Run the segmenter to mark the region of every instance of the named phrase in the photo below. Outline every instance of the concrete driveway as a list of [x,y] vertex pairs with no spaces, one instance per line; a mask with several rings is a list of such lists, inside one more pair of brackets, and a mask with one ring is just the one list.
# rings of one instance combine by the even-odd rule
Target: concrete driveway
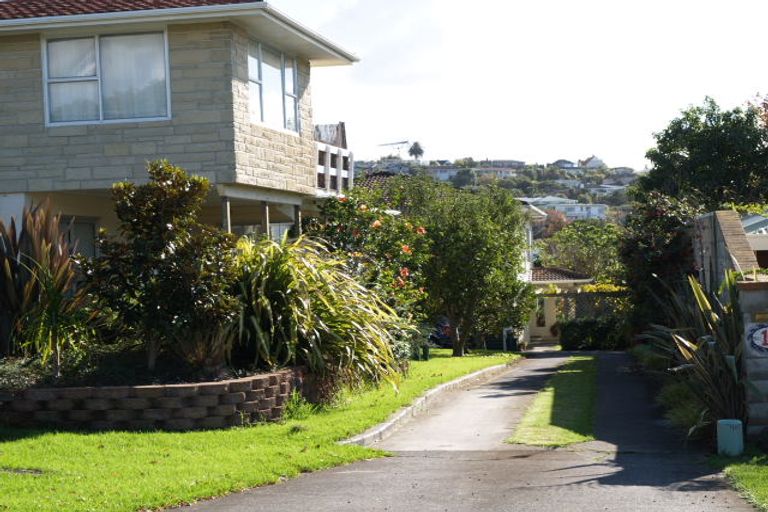
[[754,511],[707,465],[704,454],[684,447],[679,436],[665,427],[652,403],[646,380],[631,370],[629,358],[623,354],[601,354],[600,359],[597,441],[560,449],[542,449],[504,444],[533,397],[567,356],[556,352],[536,355],[490,382],[471,389],[449,393],[425,413],[399,429],[378,447],[395,452],[393,457],[368,461],[304,476],[279,485],[256,489],[187,507],[191,511],[231,512],[280,511],[440,511],[534,511],[569,512],[592,511],[654,511],[665,512]]

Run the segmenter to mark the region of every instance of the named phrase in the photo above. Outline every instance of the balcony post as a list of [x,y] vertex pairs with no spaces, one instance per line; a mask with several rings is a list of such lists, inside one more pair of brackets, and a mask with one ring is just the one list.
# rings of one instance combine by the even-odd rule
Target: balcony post
[[294,230],[297,237],[302,235],[302,215],[301,206],[298,205],[294,205]]
[[340,148],[338,148],[337,153],[337,162],[336,169],[337,181],[336,192],[340,194],[343,192],[343,176],[342,178],[343,170],[343,150]]
[[330,174],[331,164],[331,156],[330,147],[326,145],[325,148],[324,166],[325,178],[325,191],[330,192],[331,173]]
[[352,152],[349,152],[348,161],[349,161],[348,168],[349,166],[348,175],[348,188],[351,190],[354,186],[354,177],[355,173],[354,160],[354,156]]

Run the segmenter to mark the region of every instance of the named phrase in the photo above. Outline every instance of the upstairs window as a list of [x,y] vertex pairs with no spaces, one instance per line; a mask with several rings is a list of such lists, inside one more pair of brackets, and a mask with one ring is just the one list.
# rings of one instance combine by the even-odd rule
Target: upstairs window
[[269,127],[299,132],[299,113],[297,67],[295,59],[286,56],[257,43],[250,43],[248,65],[251,121],[264,124]]
[[51,124],[64,123],[89,123],[165,119],[169,117],[166,40],[163,33],[97,36],[81,38],[48,40],[45,44],[47,122]]

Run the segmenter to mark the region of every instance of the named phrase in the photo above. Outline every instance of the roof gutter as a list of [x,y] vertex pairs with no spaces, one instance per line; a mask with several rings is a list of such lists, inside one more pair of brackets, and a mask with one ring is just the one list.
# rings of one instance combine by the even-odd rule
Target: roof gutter
[[17,32],[85,27],[96,25],[110,25],[132,23],[168,22],[179,23],[190,21],[225,19],[240,16],[263,16],[276,23],[300,37],[322,48],[340,59],[352,63],[360,60],[357,56],[341,48],[322,36],[277,10],[265,2],[254,2],[252,3],[174,8],[73,15],[0,20],[0,34]]

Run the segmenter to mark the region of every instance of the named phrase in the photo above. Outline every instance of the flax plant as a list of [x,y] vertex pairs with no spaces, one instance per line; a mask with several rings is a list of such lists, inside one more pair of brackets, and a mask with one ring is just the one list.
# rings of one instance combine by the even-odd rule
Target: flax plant
[[672,370],[681,375],[702,404],[701,422],[691,429],[691,433],[697,428],[716,420],[725,418],[746,419],[745,390],[747,383],[742,377],[743,341],[744,329],[735,274],[731,272],[727,276],[720,290],[716,292],[707,291],[699,281],[692,277],[688,278],[688,288],[676,291],[667,290],[668,299],[661,302],[668,320],[668,326],[654,325],[642,337],[671,352],[680,364]]
[[321,243],[304,237],[291,241],[285,238],[281,241],[264,240],[257,242],[244,238],[238,243],[240,275],[239,290],[243,309],[240,321],[240,344],[248,349],[256,366],[269,369],[291,364],[303,364],[322,379],[353,385],[365,382],[398,381],[397,365],[391,347],[396,338],[412,328],[375,294],[352,277],[341,260],[333,256]]

